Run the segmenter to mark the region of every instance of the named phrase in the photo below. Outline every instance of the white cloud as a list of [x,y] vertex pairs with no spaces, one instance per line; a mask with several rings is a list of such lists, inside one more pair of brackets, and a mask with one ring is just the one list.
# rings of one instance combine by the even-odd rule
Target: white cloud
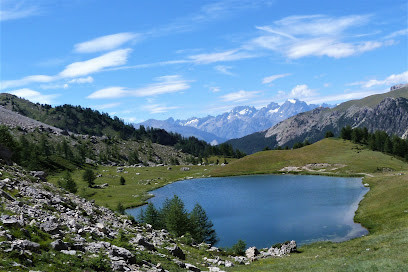
[[54,94],[48,95],[44,95],[37,91],[31,90],[33,89],[23,88],[24,89],[13,90],[15,91],[10,91],[9,93],[36,103],[47,104],[51,104],[53,103],[53,99],[54,99],[59,95]]
[[71,83],[91,83],[94,79],[91,77],[82,78],[78,79],[74,79],[77,77],[84,76],[94,73],[99,72],[107,68],[122,65],[126,63],[128,58],[129,53],[133,50],[130,49],[120,49],[107,53],[95,58],[80,62],[77,62],[67,65],[64,70],[57,75],[53,76],[43,75],[34,75],[25,77],[21,79],[15,80],[8,80],[0,82],[0,89],[16,87],[27,85],[33,83],[48,83],[53,81],[60,80],[66,78],[74,78]]
[[121,49],[110,52],[98,57],[85,61],[80,62],[76,62],[68,65],[60,74],[61,77],[72,77],[83,76],[103,70],[104,68],[117,66],[125,64],[127,60],[129,53],[133,50],[129,49]]
[[363,41],[356,39],[363,37],[360,35],[351,35],[347,32],[361,25],[367,24],[370,19],[370,15],[355,15],[339,17],[331,17],[323,15],[311,15],[309,16],[290,16],[274,22],[273,25],[255,27],[263,33],[244,46],[249,50],[256,50],[261,48],[278,52],[290,59],[296,59],[311,56],[325,56],[335,58],[343,58],[369,51],[385,46],[392,45],[393,41],[388,40],[378,41]]
[[144,109],[150,112],[148,113],[154,114],[168,112],[170,110],[177,109],[180,107],[174,106],[168,106],[157,104],[153,104],[149,105],[143,106],[143,110]]
[[89,76],[88,77],[76,78],[73,79],[67,82],[70,83],[82,84],[85,83],[92,83],[94,81],[93,77]]
[[392,33],[386,36],[385,38],[388,39],[394,38],[400,36],[404,36],[408,35],[408,28],[400,30],[399,30]]
[[280,78],[281,78],[291,75],[290,73],[285,73],[287,74],[279,74],[273,75],[266,77],[263,78],[262,82],[263,84],[267,84],[272,82]]
[[36,15],[39,13],[39,8],[35,6],[30,6],[26,5],[25,1],[17,1],[19,0],[10,1],[2,0],[0,4],[0,21],[5,21],[10,20],[19,19],[31,16]]
[[43,75],[34,75],[30,76],[27,76],[21,79],[17,80],[6,80],[1,82],[0,90],[1,89],[11,88],[15,87],[27,85],[33,83],[46,83],[51,82],[55,80],[55,77],[51,76]]
[[89,95],[87,98],[94,99],[101,99],[118,98],[126,96],[129,94],[129,91],[125,89],[127,88],[121,87],[109,87],[97,91]]
[[305,99],[305,98],[315,96],[316,94],[315,90],[310,89],[306,84],[301,84],[303,85],[297,85],[292,89],[290,93],[290,97],[294,98]]
[[126,43],[133,40],[140,39],[140,34],[126,32],[124,33],[120,33],[99,37],[92,40],[76,44],[74,51],[80,53],[90,53],[104,51],[113,50]]
[[234,50],[230,50],[216,53],[200,54],[189,56],[189,60],[190,58],[194,63],[199,64],[207,64],[211,63],[220,62],[232,61],[254,57],[255,56],[246,52],[240,52],[239,50],[235,49]]
[[221,96],[221,99],[226,102],[239,102],[246,101],[257,96],[259,93],[259,91],[248,91],[240,90],[240,91],[232,93],[231,93]]
[[223,74],[231,76],[235,76],[236,75],[229,70],[233,67],[230,66],[220,65],[217,66],[215,66],[214,69],[219,72]]
[[130,89],[123,87],[111,87],[99,90],[95,92],[88,96],[88,98],[95,99],[118,98],[128,96],[143,97],[179,92],[190,88],[188,81],[183,79],[180,75],[172,75],[168,76],[157,77],[155,80],[160,82],[150,84],[144,87],[136,89]]
[[121,105],[121,103],[108,103],[110,104],[106,104],[96,105],[92,107],[96,109],[99,110],[103,110],[117,107]]
[[402,83],[407,83],[408,81],[408,71],[406,71],[400,74],[393,74],[382,80],[372,79],[372,80],[357,82],[349,84],[350,85],[360,85],[365,88],[370,88],[374,86],[385,85],[392,85]]

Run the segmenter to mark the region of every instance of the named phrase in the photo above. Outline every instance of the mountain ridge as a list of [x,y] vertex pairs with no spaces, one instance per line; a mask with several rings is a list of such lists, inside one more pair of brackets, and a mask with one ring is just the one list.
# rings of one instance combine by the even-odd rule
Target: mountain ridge
[[383,130],[390,134],[407,137],[408,135],[408,86],[382,94],[373,95],[357,100],[353,100],[345,102],[333,108],[316,108],[310,111],[300,113],[285,120],[265,130],[260,131],[244,137],[228,141],[234,148],[238,148],[247,153],[253,153],[262,150],[264,147],[275,148],[279,146],[290,146],[297,142],[302,142],[306,140],[313,142],[322,139],[327,131],[331,131],[337,136],[340,132],[341,128],[347,125],[354,127],[367,127],[369,131]]
[[266,129],[283,120],[298,113],[310,110],[319,107],[320,105],[311,104],[295,99],[289,99],[281,105],[274,102],[269,103],[267,106],[257,109],[253,106],[237,106],[227,112],[214,116],[210,115],[201,118],[193,117],[183,120],[170,118],[166,120],[159,120],[151,119],[135,125],[137,127],[141,125],[166,129],[179,133],[184,136],[194,136],[205,141],[215,143],[245,136],[254,132]]

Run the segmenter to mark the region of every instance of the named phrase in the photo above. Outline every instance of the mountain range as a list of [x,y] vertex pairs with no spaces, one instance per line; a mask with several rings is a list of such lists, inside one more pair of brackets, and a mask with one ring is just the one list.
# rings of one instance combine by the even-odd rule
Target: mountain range
[[352,127],[367,127],[370,132],[374,132],[378,130],[386,131],[389,135],[393,134],[404,138],[408,138],[408,86],[405,85],[397,89],[391,86],[391,91],[383,94],[374,95],[358,100],[353,100],[345,102],[333,108],[329,108],[319,107],[306,112],[300,113],[285,120],[265,130],[248,135],[241,138],[230,140],[227,143],[249,154],[259,151],[267,147],[272,149],[281,146],[287,146],[291,147],[295,142],[302,142],[306,140],[313,142],[322,139],[327,131],[332,131],[335,135],[339,135],[341,128],[348,125]]
[[160,120],[150,119],[134,126],[138,127],[141,125],[148,127],[162,128],[168,131],[176,132],[186,137],[193,136],[213,144],[218,144],[234,138],[239,138],[258,131],[264,130],[296,114],[314,109],[318,107],[326,107],[330,105],[320,105],[308,104],[302,101],[295,99],[289,99],[281,105],[277,103],[273,102],[264,107],[257,109],[252,106],[237,106],[230,111],[216,116],[209,116],[201,118],[194,117],[183,120],[175,120],[172,118],[165,120]]

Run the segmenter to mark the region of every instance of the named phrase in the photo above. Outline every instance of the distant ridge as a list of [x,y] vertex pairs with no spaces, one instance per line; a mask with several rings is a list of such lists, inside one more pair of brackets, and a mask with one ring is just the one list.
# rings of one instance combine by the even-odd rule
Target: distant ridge
[[383,130],[390,134],[394,134],[404,138],[408,137],[408,86],[403,86],[386,93],[368,96],[362,99],[348,101],[341,104],[334,108],[317,108],[310,111],[298,114],[279,123],[269,129],[251,134],[241,138],[228,141],[234,148],[238,148],[247,153],[253,153],[261,150],[266,147],[273,148],[280,146],[287,146],[291,147],[295,142],[302,142],[307,139],[312,142],[322,139],[327,131],[331,131],[337,136],[343,126],[349,125],[353,127],[367,127],[370,131]]
[[291,116],[319,107],[321,105],[310,105],[302,101],[295,99],[289,99],[281,105],[273,102],[259,110],[252,106],[237,106],[230,111],[216,116],[209,116],[201,118],[192,117],[185,120],[175,120],[171,118],[162,121],[160,120],[151,119],[135,125],[137,128],[141,125],[158,128],[162,128],[166,130],[176,132],[186,137],[193,136],[211,143],[221,143],[229,139],[241,137],[262,130],[266,129]]

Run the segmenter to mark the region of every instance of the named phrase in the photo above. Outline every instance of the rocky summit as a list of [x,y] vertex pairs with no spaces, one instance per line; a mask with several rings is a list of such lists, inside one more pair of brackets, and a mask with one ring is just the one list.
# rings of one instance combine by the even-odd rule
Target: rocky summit
[[43,271],[173,271],[177,270],[202,271],[222,271],[224,267],[247,264],[260,258],[283,256],[297,250],[295,241],[272,248],[259,251],[255,248],[247,249],[247,256],[230,256],[220,249],[204,243],[184,242],[183,237],[176,238],[165,230],[155,230],[149,225],[141,225],[129,216],[121,215],[54,186],[44,181],[44,177],[38,172],[28,172],[16,165],[3,165],[1,169],[0,192],[1,203],[0,230],[0,251],[4,260],[0,270],[12,271],[17,270],[26,271],[30,270]]

